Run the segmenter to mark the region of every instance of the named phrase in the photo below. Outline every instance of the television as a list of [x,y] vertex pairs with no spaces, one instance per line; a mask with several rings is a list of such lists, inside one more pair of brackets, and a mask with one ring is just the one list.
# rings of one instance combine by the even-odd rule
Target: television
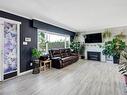
[[102,34],[100,33],[96,33],[94,34],[89,34],[85,35],[85,43],[102,43]]

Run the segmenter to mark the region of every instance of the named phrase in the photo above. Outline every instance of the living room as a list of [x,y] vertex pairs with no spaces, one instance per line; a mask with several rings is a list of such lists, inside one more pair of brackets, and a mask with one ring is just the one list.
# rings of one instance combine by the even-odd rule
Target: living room
[[66,95],[126,95],[127,93],[127,17],[126,7],[127,1],[123,0],[97,0],[93,1],[89,0],[80,0],[76,1],[68,0],[36,0],[38,1],[30,0],[25,1],[23,0],[1,0],[0,3],[0,46],[1,44],[0,53],[0,95]]

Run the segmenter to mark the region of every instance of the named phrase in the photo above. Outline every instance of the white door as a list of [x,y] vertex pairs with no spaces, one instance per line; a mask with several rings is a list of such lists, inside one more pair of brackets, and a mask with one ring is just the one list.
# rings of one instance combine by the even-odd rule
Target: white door
[[20,22],[19,24],[18,22],[6,19],[0,19],[0,20],[2,24],[0,26],[0,35],[1,33],[0,37],[1,35],[0,40],[0,47],[1,45],[0,54],[1,55],[0,59],[1,67],[0,65],[1,69],[0,67],[1,80],[2,80],[16,76],[19,74],[19,60],[20,56],[19,51],[19,40],[20,42],[19,35],[19,26]]

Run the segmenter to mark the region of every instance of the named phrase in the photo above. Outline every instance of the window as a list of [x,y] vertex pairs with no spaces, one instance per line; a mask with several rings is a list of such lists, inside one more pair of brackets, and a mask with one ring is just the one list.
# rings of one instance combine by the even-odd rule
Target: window
[[46,52],[46,37],[44,36],[46,36],[43,32],[39,31],[38,32],[38,49],[43,52]]
[[70,48],[70,36],[67,36],[66,39],[66,48]]
[[65,48],[65,37],[63,36],[58,35],[54,34],[48,34],[49,39],[48,42],[48,49],[57,48]]
[[48,52],[48,49],[59,48],[69,48],[70,46],[70,36],[68,35],[63,35],[55,33],[46,32],[42,30],[38,30],[38,49],[43,52]]

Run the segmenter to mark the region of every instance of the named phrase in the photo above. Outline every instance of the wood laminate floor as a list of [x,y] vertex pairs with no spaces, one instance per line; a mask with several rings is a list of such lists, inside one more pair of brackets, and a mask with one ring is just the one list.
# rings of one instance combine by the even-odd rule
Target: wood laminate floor
[[120,73],[118,71],[118,67],[117,65],[99,62],[91,61],[79,60],[79,61],[62,69],[53,69],[48,71],[42,72],[41,73],[36,75],[30,74],[25,75],[14,79],[9,80],[0,84],[0,95],[127,95],[126,90],[124,79]]

